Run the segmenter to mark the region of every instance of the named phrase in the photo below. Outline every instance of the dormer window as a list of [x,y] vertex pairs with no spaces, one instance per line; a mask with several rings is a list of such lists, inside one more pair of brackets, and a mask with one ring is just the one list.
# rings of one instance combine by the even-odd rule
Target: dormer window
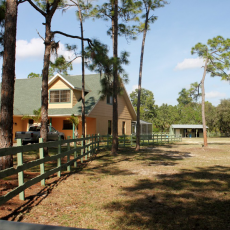
[[50,103],[67,103],[71,102],[71,99],[70,94],[71,96],[70,90],[50,90]]

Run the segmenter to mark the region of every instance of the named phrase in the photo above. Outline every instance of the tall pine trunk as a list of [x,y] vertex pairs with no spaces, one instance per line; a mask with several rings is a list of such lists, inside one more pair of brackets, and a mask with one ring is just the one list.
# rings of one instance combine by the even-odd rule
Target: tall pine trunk
[[[42,96],[41,115],[41,128],[40,135],[42,139],[43,137],[43,142],[47,142],[48,132],[48,85],[49,65],[50,61],[51,45],[52,38],[51,33],[51,18],[53,17],[49,17],[47,14],[46,18],[46,22],[45,43],[45,47],[43,68],[42,75]],[[45,156],[49,155],[48,154],[48,150],[46,147],[45,152]]]
[[[79,3],[79,1],[78,0],[78,5],[79,15],[81,31],[81,41],[82,57],[82,134],[84,139],[85,137],[85,71],[84,54],[84,44],[83,37],[84,39],[83,28],[83,24],[81,10]],[[83,145],[85,145],[85,140],[82,142],[84,142]]]
[[[17,0],[6,0],[5,28],[4,41],[4,48],[3,61],[2,74],[1,97],[1,110],[0,133],[0,147],[2,148],[11,147],[13,144],[13,114],[14,94],[15,72],[16,40],[17,16]],[[8,156],[0,157],[0,170],[14,166],[13,165],[13,159],[10,155]]]
[[205,112],[205,94],[204,83],[206,74],[208,59],[208,58],[207,56],[205,63],[204,71],[202,81],[201,80],[202,86],[202,115],[203,131],[204,147],[207,147],[208,146],[207,139],[206,123]]
[[145,23],[145,27],[143,33],[143,37],[141,50],[140,63],[139,74],[138,89],[138,93],[137,110],[137,118],[136,135],[136,151],[139,151],[140,149],[140,106],[141,90],[142,74],[143,62],[144,52],[145,42],[147,31],[148,22],[149,10],[150,8],[148,7],[146,14]]
[[114,14],[112,17],[112,29],[113,49],[113,57],[115,61],[114,60],[113,73],[113,119],[112,128],[113,126],[112,133],[112,145],[111,154],[115,155],[116,153],[117,155],[118,147],[118,111],[117,92],[118,79],[117,66],[117,62],[116,62],[118,55],[118,51],[117,53],[118,47],[118,0],[114,0],[114,7],[113,5],[114,10]]

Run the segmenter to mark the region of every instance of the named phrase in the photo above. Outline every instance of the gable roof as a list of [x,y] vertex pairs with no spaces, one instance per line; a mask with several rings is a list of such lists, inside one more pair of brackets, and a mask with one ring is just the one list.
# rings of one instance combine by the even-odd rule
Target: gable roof
[[[82,87],[81,89],[81,79],[78,78],[78,76],[63,75],[63,76],[59,74],[57,74],[53,77],[51,77],[48,83],[48,85],[50,85],[56,81],[56,80],[60,78],[63,81],[72,89],[77,89],[81,91]],[[90,90],[86,83],[85,86],[85,91],[87,92],[91,91]],[[79,76],[81,76],[80,74]]]
[[[41,96],[42,78],[30,78],[28,79],[16,79],[15,82],[14,105],[14,116],[33,115],[33,110],[41,108]],[[85,76],[85,88],[87,93],[85,97],[85,112],[86,116],[89,116],[91,111],[100,99],[101,84],[100,82],[101,78],[100,74],[90,74]],[[48,81],[49,86],[59,78],[63,81],[72,89],[81,90],[81,83],[82,75],[70,75],[66,76],[57,74]],[[81,107],[83,103],[79,102],[71,108],[50,108],[48,111],[49,116],[68,116],[72,114],[81,116]],[[124,97],[130,112],[133,118],[136,119],[136,114],[125,89]]]
[[[203,127],[203,125],[199,124],[194,124],[196,125],[192,124],[172,124],[171,127],[175,129],[175,128],[180,129],[184,128],[185,129],[202,129]],[[206,128],[208,128],[207,125]]]
[[[85,84],[88,91],[88,94],[86,94],[85,99],[85,114],[88,115],[94,106],[100,98],[101,83],[100,82],[100,75],[98,74],[92,74],[90,75],[85,75]],[[69,115],[73,114],[77,115],[81,115],[82,109],[82,104],[81,102],[76,104],[73,108],[65,108],[49,109],[48,114],[49,112],[49,116],[54,116]],[[82,75],[77,75],[73,76],[61,76],[64,78],[69,82],[77,84],[78,85],[74,85],[75,88],[80,88],[81,86],[81,81]]]

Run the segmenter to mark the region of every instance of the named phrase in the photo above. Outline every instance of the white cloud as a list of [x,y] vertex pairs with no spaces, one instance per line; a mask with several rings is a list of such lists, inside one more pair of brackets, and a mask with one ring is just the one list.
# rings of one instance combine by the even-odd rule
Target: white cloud
[[30,57],[37,58],[42,58],[44,54],[44,47],[43,40],[39,38],[34,38],[29,42],[25,40],[17,40],[16,47],[16,52],[17,58],[21,59],[28,58],[32,58]]
[[136,90],[134,89],[138,89],[138,85],[133,85],[131,90],[128,90],[128,94],[130,94],[134,91]]
[[212,91],[207,93],[206,94],[206,98],[225,98],[226,96],[226,94],[225,93],[221,93],[217,91]]
[[[70,61],[74,59],[75,57],[75,55],[73,51],[70,51],[66,50],[65,46],[61,43],[59,41],[59,45],[58,54],[59,56],[62,55],[64,56],[66,60]],[[81,63],[81,57],[78,58],[73,61],[73,64],[80,63]]]
[[133,85],[132,87],[132,91],[135,91],[133,90],[138,89],[138,85]]
[[[42,39],[40,38],[34,38],[29,41],[29,42],[25,40],[17,40],[16,49],[17,60],[29,58],[43,59],[44,51],[44,43]],[[66,60],[70,61],[74,59],[75,55],[73,51],[70,51],[66,50],[65,46],[60,41],[59,45],[58,54],[59,56],[62,55],[66,58]],[[73,61],[73,64],[82,62],[81,61],[81,58],[78,58]],[[51,61],[54,61],[54,57],[52,54],[51,59]]]
[[195,68],[201,68],[204,64],[204,63],[203,59],[199,58],[192,58],[188,59],[185,59],[181,62],[176,65],[175,70],[181,70]]

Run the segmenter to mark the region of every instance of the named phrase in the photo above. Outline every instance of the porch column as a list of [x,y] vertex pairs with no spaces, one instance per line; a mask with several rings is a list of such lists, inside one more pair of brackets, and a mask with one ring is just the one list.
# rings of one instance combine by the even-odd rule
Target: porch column
[[74,140],[75,138],[75,125],[73,123],[73,133],[72,134]]
[[49,130],[51,133],[52,122],[52,118],[50,118],[49,121],[49,127],[50,125],[49,129],[51,130]]

